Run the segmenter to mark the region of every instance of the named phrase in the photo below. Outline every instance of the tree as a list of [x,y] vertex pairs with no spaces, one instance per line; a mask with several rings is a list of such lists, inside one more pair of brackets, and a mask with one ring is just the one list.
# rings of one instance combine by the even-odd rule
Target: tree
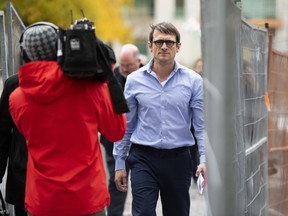
[[[38,21],[46,21],[51,22],[65,29],[69,27],[72,20],[84,18],[81,12],[81,8],[83,10],[86,17],[90,20],[94,22],[96,29],[96,34],[103,40],[108,42],[117,41],[122,43],[131,42],[131,28],[125,23],[123,9],[131,7],[131,0],[68,0],[26,0],[12,0],[11,2],[17,11],[24,24],[29,25]],[[0,2],[0,9],[4,9],[6,7],[5,2]],[[71,12],[72,10],[73,17],[71,17]]]

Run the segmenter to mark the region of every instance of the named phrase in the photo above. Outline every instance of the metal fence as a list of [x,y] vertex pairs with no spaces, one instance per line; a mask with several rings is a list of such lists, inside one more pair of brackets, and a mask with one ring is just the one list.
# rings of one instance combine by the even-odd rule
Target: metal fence
[[[6,37],[5,22],[5,18],[4,11],[0,11],[0,34],[1,38],[0,43],[0,57],[1,59],[0,64],[1,74],[1,78],[3,81],[2,77],[6,77],[8,73],[7,55],[7,44]],[[3,86],[3,82],[1,80],[0,85],[0,90],[2,91]]]
[[267,88],[268,39],[268,31],[264,28],[260,28],[249,25],[241,16],[241,10],[231,1],[216,1],[202,0],[201,5],[202,35],[202,46],[204,66],[205,108],[205,121],[207,132],[206,146],[207,158],[208,182],[208,215],[218,216],[243,215],[268,215],[268,193],[267,124],[268,115],[264,99]]
[[[6,8],[6,20],[5,18],[4,11],[0,11],[0,23],[1,45],[1,49],[0,53],[1,63],[1,73],[2,83],[10,76],[16,73],[22,63],[22,59],[20,57],[21,50],[20,48],[19,41],[21,34],[24,30],[25,26],[22,21],[17,12],[11,3],[7,1]],[[6,31],[5,24],[5,19],[6,21],[7,30]]]
[[[19,43],[19,41],[21,34],[25,28],[25,26],[22,21],[17,12],[13,6],[11,2],[7,2],[6,6],[7,18],[8,39],[8,54],[9,58],[8,65],[8,76],[10,76],[17,73],[20,66],[23,62],[20,56],[21,51]],[[7,77],[3,77],[4,79]]]
[[243,125],[243,140],[245,148],[245,171],[245,175],[246,209],[245,215],[267,215],[268,211],[268,197],[267,148],[267,144],[268,140],[267,135],[267,120],[268,116],[264,98],[267,90],[267,74],[268,52],[268,33],[266,29],[251,26],[243,20],[242,22],[241,35],[242,61],[242,69],[239,74],[240,74],[241,86],[240,91],[243,99],[241,100]]

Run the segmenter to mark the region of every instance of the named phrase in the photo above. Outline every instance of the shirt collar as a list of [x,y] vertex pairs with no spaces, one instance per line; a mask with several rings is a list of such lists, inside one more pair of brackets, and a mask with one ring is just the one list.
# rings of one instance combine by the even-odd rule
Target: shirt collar
[[[152,68],[151,70],[154,61],[153,57],[147,64],[143,66],[143,70],[146,71],[151,74],[152,70]],[[173,74],[177,72],[178,71],[180,70],[178,69],[183,69],[184,67],[175,60],[175,63],[173,71],[172,70],[171,75],[173,72]]]

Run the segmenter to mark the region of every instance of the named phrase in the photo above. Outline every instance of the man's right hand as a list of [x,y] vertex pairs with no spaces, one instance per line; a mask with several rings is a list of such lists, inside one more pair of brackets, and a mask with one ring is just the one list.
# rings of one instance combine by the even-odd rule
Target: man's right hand
[[126,170],[119,170],[115,171],[115,183],[118,190],[122,192],[127,192],[128,185],[127,184],[127,174]]

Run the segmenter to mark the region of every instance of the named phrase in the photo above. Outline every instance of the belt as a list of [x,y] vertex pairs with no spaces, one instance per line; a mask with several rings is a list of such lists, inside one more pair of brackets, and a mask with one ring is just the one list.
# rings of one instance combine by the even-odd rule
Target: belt
[[189,146],[180,147],[171,149],[160,149],[148,146],[132,143],[131,150],[136,149],[142,151],[143,151],[155,154],[162,156],[167,155],[175,155],[185,152],[190,151],[191,147]]

